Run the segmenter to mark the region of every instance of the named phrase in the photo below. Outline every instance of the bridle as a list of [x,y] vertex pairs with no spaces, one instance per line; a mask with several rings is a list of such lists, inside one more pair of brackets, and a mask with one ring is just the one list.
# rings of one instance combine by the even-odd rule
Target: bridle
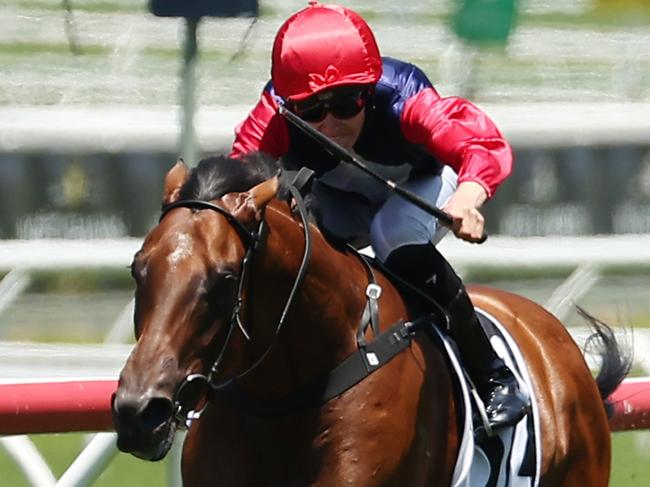
[[[218,394],[243,412],[262,417],[285,415],[319,406],[340,395],[385,365],[409,347],[416,332],[432,321],[433,314],[427,314],[412,321],[398,320],[383,331],[380,330],[378,300],[382,292],[369,261],[349,244],[347,249],[355,254],[365,268],[369,283],[366,289],[366,305],[359,320],[356,337],[357,349],[330,371],[297,388],[283,397],[263,400],[252,396],[241,385],[239,380],[258,368],[271,351],[285,322],[299,286],[303,282],[311,253],[311,239],[306,207],[299,188],[304,188],[299,173],[287,187],[295,202],[302,221],[305,240],[303,258],[275,329],[274,334],[263,353],[246,369],[219,383],[215,379],[235,329],[239,329],[247,341],[251,340],[250,334],[244,325],[240,315],[243,301],[243,295],[251,270],[253,256],[263,237],[265,226],[263,216],[255,230],[250,230],[228,211],[215,204],[200,200],[181,200],[163,208],[161,219],[174,208],[183,207],[200,210],[207,209],[220,213],[238,232],[246,248],[239,275],[237,296],[233,303],[230,325],[222,346],[207,375],[198,373],[190,374],[181,381],[173,397],[174,420],[179,428],[188,427],[194,420],[199,419],[209,402]],[[371,341],[366,340],[365,333],[369,326],[372,330],[374,337]]]
[[[234,381],[242,378],[258,368],[266,358],[273,347],[284,324],[299,287],[305,276],[311,253],[311,236],[309,231],[307,210],[300,191],[292,184],[287,187],[296,204],[303,226],[305,241],[304,251],[299,269],[276,326],[273,337],[264,352],[246,369],[219,383],[215,383],[215,377],[219,371],[219,367],[228,348],[235,329],[239,329],[246,341],[251,341],[251,333],[246,328],[241,317],[243,302],[243,294],[249,281],[254,253],[258,249],[266,227],[262,216],[256,229],[251,230],[227,210],[218,205],[208,201],[191,199],[180,200],[164,206],[161,212],[160,221],[171,211],[181,207],[196,210],[211,210],[221,214],[232,227],[236,230],[244,245],[246,252],[242,261],[238,278],[236,299],[233,305],[229,327],[223,344],[207,375],[199,373],[193,373],[184,378],[176,389],[173,399],[174,419],[180,427],[187,426],[194,420],[199,418],[207,405],[210,393],[227,389]],[[197,396],[197,392],[202,394],[205,400],[203,408],[197,412],[194,408],[202,398]],[[192,406],[187,403],[187,398],[194,399]]]

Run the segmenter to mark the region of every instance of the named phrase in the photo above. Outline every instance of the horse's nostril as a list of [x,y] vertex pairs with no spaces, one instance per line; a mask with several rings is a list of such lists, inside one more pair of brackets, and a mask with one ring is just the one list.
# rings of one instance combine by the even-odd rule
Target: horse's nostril
[[172,415],[173,406],[170,400],[163,398],[152,398],[141,412],[140,417],[141,424],[144,431],[152,431],[161,425],[168,422]]
[[134,400],[129,400],[115,396],[112,401],[112,406],[114,421],[116,423],[116,428],[119,424],[122,427],[129,427],[133,424],[137,417],[140,406],[139,402]]
[[133,454],[141,458],[151,460],[160,458],[167,452],[175,431],[172,416],[173,406],[171,400],[163,397],[150,398],[146,396],[118,392],[113,402],[113,417],[115,429],[117,433],[117,446],[119,450]]

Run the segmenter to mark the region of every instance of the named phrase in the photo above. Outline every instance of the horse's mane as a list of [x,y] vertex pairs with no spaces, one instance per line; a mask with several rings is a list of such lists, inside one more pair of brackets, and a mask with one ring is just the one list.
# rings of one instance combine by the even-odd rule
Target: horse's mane
[[243,192],[264,181],[278,174],[280,166],[276,160],[262,153],[253,153],[238,159],[232,158],[222,155],[210,156],[202,159],[192,171],[189,178],[181,188],[180,199],[193,199],[211,201],[231,192]]
[[[289,196],[288,186],[290,174],[281,170],[281,162],[261,152],[244,155],[241,159],[231,158],[224,155],[215,155],[203,158],[191,172],[190,176],[180,190],[180,199],[190,199],[209,201],[217,199],[228,193],[246,191],[258,184],[274,176],[279,175],[279,183],[278,198],[288,200]],[[328,232],[321,224],[321,214],[317,200],[311,193],[304,196],[309,219],[316,224],[332,246],[338,247],[344,243]]]

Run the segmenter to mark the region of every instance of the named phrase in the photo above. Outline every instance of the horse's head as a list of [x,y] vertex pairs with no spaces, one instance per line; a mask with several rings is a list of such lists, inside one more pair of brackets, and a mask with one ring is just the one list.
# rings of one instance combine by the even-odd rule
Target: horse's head
[[[135,335],[139,339],[120,375],[119,386],[113,398],[113,414],[119,449],[147,460],[157,460],[165,456],[171,445],[177,425],[182,419],[177,410],[179,406],[179,385],[184,384],[182,401],[189,401],[189,409],[198,408],[204,399],[202,387],[198,389],[184,379],[197,374],[200,378],[208,375],[218,353],[232,332],[232,314],[239,295],[239,279],[246,250],[252,245],[264,207],[277,193],[277,178],[261,172],[244,178],[222,173],[236,173],[244,162],[221,158],[201,165],[191,174],[181,161],[166,174],[162,216],[159,223],[148,235],[133,261],[131,268],[136,284],[135,299]],[[221,164],[222,168],[216,173],[201,176],[200,171]],[[231,181],[214,181],[219,178]]]

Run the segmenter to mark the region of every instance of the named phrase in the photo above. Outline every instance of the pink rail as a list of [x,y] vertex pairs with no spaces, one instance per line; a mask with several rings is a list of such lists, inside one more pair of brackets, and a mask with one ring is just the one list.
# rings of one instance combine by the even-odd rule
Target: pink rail
[[646,429],[650,428],[650,377],[626,379],[612,395],[610,399],[614,407],[614,413],[610,423],[612,430],[616,431]]
[[[107,431],[112,429],[110,399],[117,386],[117,380],[80,380],[25,383],[0,384],[0,435],[47,433],[78,431]],[[610,422],[613,431],[633,430],[650,428],[650,377],[635,379],[626,379],[611,397],[614,408],[614,416]]]
[[112,379],[105,380],[81,380],[23,383],[0,384],[0,435],[67,432],[74,431],[107,431],[112,429],[110,398],[117,386],[117,381]]

